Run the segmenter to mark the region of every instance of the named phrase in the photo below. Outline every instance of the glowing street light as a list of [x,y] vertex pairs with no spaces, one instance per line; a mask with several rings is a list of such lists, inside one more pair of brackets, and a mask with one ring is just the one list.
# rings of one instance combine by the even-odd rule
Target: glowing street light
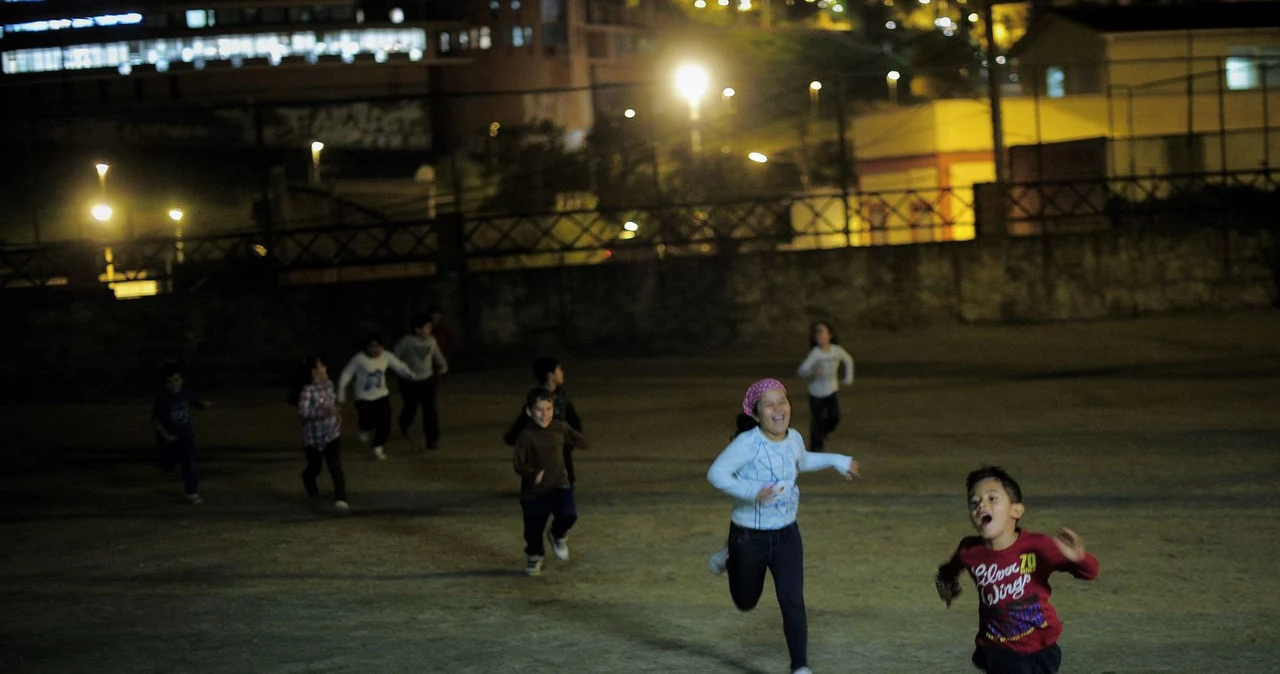
[[639,230],[639,225],[633,221],[626,221],[623,226],[624,230],[631,232],[635,232]]
[[636,115],[636,110],[629,108],[624,111],[623,116],[628,119],[633,119]]
[[92,207],[90,212],[93,218],[99,222],[105,224],[109,222],[113,214],[113,210],[109,205],[103,204],[97,204]]
[[733,98],[736,94],[736,90],[731,87],[725,87],[722,92],[722,96],[725,98]]
[[184,232],[181,223],[185,215],[184,211],[179,208],[173,208],[168,211],[168,216],[173,222],[175,227],[174,234],[174,247],[175,251],[174,262],[181,263],[185,261],[185,245],[183,239]]
[[325,146],[323,142],[317,140],[312,142],[310,145],[312,159],[311,172],[311,180],[312,184],[320,184],[320,169],[321,153]]
[[174,208],[168,211],[168,217],[176,223],[180,223],[184,216],[184,211],[178,208]]
[[756,163],[763,164],[768,162],[768,158],[765,154],[758,152],[751,152],[746,156],[749,160]]
[[95,168],[99,179],[100,189],[105,194],[105,181],[106,175],[110,167],[106,162],[100,162],[95,165]]
[[890,102],[896,105],[898,100],[897,93],[897,86],[901,76],[899,72],[895,70],[887,72],[886,81],[888,85],[890,94]]
[[695,155],[701,152],[701,144],[698,123],[700,116],[700,107],[701,101],[709,86],[709,75],[706,69],[700,66],[692,64],[684,64],[677,68],[675,75],[677,92],[689,102],[689,117],[691,125],[691,150]]

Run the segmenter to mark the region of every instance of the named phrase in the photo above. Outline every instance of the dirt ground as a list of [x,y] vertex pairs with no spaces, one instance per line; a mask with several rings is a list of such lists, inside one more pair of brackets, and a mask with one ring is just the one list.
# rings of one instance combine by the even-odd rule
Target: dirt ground
[[[0,490],[0,671],[76,673],[721,672],[776,674],[788,667],[779,614],[769,588],[755,613],[734,610],[724,580],[707,574],[705,558],[723,542],[731,501],[705,483],[705,468],[726,443],[742,390],[756,377],[782,375],[792,389],[797,429],[808,428],[807,402],[793,373],[806,345],[776,344],[714,356],[632,360],[566,360],[567,383],[596,448],[579,456],[579,523],[571,535],[571,562],[550,561],[542,578],[524,578],[516,481],[500,436],[529,382],[523,370],[452,374],[441,388],[444,449],[428,456],[407,439],[393,442],[383,463],[359,448],[348,413],[344,442],[353,513],[345,517],[307,503],[300,486],[297,424],[280,391],[209,391],[217,407],[196,418],[204,505],[182,503],[179,484],[152,465],[146,400],[120,398],[87,405],[13,404],[0,411],[6,435]],[[1059,575],[1053,600],[1065,622],[1063,673],[1280,672],[1280,574],[1275,571],[1280,526],[1280,313],[1023,327],[971,327],[844,335],[857,361],[858,382],[840,394],[845,418],[829,449],[856,455],[866,479],[853,484],[828,471],[801,480],[812,663],[815,672],[966,673],[977,621],[972,588],[948,611],[935,596],[930,576],[968,530],[963,489],[965,472],[988,461],[1003,465],[1022,481],[1031,530],[1074,527],[1101,561],[1101,577],[1091,584]]]

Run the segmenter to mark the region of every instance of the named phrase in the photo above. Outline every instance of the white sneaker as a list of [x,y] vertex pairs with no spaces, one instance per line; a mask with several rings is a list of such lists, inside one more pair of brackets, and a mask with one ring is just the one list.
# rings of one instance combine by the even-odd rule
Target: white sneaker
[[727,546],[712,554],[709,560],[708,565],[710,573],[717,576],[721,575],[726,571],[729,552]]
[[550,543],[553,554],[561,561],[569,561],[569,552],[567,544],[567,538],[555,539],[549,531],[546,537]]
[[368,443],[370,436],[370,432],[360,431],[358,433],[358,437],[361,443]]
[[373,450],[375,457],[380,460],[384,460],[387,458],[383,447],[379,446],[380,447],[374,447]]
[[531,555],[527,557],[527,563],[525,569],[525,574],[528,576],[540,576],[542,571],[543,557],[535,555]]
[[791,674],[812,674],[812,670],[807,667],[802,667],[795,670]]
[[341,500],[337,500],[334,505],[337,511],[341,513],[345,513],[349,512],[350,508],[349,504],[345,501]]
[[199,504],[203,503],[203,499],[197,494],[194,493],[185,495],[190,504]]

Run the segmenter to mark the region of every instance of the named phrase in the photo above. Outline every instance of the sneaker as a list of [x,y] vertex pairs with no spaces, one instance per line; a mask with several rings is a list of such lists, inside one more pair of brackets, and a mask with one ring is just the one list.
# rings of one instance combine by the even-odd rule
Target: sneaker
[[802,667],[797,669],[792,672],[792,674],[812,674],[812,670],[808,666]]
[[717,576],[721,575],[726,571],[727,565],[727,561],[729,552],[727,547],[724,547],[712,554],[708,564],[710,573]]
[[349,504],[345,501],[341,500],[337,500],[334,505],[336,510],[341,513],[348,513],[350,509]]
[[370,439],[370,433],[365,431],[358,431],[358,437],[361,443],[367,443]]
[[554,555],[561,561],[569,561],[569,552],[567,544],[567,538],[555,539],[549,531],[547,537]]
[[383,447],[379,446],[373,448],[374,455],[377,459],[381,460],[385,460],[387,458]]
[[199,504],[203,503],[203,499],[197,494],[194,493],[185,495],[190,504]]
[[534,555],[527,556],[527,561],[525,569],[525,574],[528,576],[540,576],[542,572],[543,558],[542,556]]

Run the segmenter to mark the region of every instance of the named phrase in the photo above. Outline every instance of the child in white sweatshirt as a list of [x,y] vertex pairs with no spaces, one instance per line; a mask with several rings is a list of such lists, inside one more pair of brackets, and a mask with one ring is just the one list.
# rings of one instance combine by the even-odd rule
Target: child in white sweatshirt
[[365,349],[353,356],[341,373],[337,393],[339,406],[345,403],[347,386],[354,378],[359,435],[362,442],[368,442],[371,434],[374,455],[379,459],[386,459],[384,448],[390,433],[391,420],[390,391],[387,385],[387,370],[391,369],[408,382],[417,381],[414,372],[400,359],[384,350],[381,335],[371,334],[365,341]]
[[854,363],[850,354],[837,343],[837,338],[829,324],[820,321],[812,324],[812,349],[798,369],[798,376],[809,380],[808,388],[811,416],[809,439],[809,451],[820,452],[824,450],[826,437],[835,430],[840,421],[840,413],[837,395],[839,387],[839,366],[843,364],[844,368],[843,384],[849,387],[854,381]]

